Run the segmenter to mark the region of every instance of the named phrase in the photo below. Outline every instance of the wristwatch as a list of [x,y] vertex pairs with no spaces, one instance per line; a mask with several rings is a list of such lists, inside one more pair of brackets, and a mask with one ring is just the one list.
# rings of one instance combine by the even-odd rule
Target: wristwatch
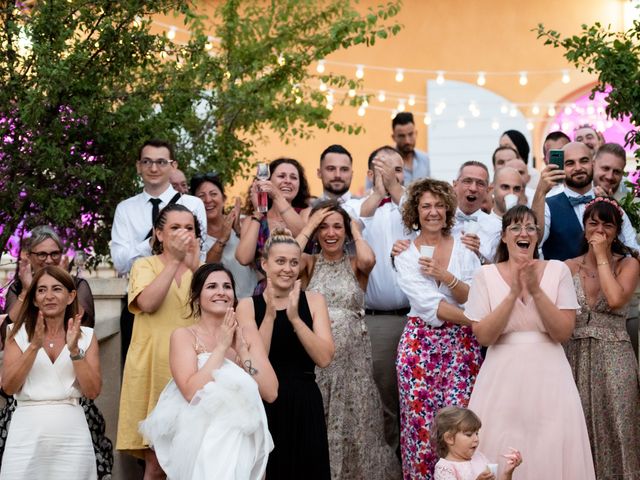
[[70,359],[73,361],[81,360],[85,358],[86,354],[85,350],[84,350],[81,348],[80,347],[77,355],[71,355],[70,353]]

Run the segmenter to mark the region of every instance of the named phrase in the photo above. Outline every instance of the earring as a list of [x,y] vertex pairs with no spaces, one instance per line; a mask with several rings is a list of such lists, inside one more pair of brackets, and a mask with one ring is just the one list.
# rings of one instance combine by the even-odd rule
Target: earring
[[419,225],[416,223],[414,223],[412,224],[412,228],[414,231],[418,231],[419,229]]

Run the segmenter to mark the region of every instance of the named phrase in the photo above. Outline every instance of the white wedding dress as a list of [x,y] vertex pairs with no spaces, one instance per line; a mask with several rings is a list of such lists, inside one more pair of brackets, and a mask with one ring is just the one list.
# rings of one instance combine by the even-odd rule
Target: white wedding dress
[[[43,348],[39,348],[34,362],[20,391],[16,393],[17,406],[10,424],[0,475],[1,480],[89,480],[97,478],[95,456],[90,433],[83,410],[79,403],[80,393],[69,352],[66,345],[53,363]],[[82,334],[77,345],[85,351],[89,348],[94,329],[81,326]],[[23,352],[30,344],[24,325],[15,336],[16,343]]]
[[[155,408],[146,420],[140,423],[139,430],[153,448],[160,464],[170,480],[261,480],[264,475],[269,454],[274,445],[268,429],[267,420],[257,384],[245,371],[230,360],[225,359],[221,367],[212,374],[214,379],[197,392],[190,403],[186,401],[172,379],[164,389]],[[210,353],[199,353],[198,358],[198,369],[202,367],[209,357]]]

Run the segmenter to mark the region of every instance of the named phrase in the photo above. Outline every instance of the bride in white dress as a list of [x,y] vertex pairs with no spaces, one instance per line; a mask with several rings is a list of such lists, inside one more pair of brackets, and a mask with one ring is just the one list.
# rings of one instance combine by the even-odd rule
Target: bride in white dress
[[73,278],[66,272],[57,266],[46,266],[37,272],[27,293],[6,345],[2,376],[2,386],[6,393],[15,395],[17,406],[9,428],[0,479],[15,480],[89,480],[97,478],[95,458],[91,437],[83,410],[79,403],[81,395],[94,400],[100,392],[101,380],[97,342],[91,328],[80,326],[81,321]]
[[164,390],[155,408],[146,420],[140,423],[140,431],[154,449],[161,467],[171,480],[259,480],[263,478],[269,453],[273,448],[262,401],[273,402],[277,396],[278,384],[277,378],[269,362],[254,321],[235,318],[235,299],[233,276],[220,264],[205,264],[194,273],[190,293],[190,306],[198,321],[192,326],[178,329],[171,335],[170,364],[173,379]]

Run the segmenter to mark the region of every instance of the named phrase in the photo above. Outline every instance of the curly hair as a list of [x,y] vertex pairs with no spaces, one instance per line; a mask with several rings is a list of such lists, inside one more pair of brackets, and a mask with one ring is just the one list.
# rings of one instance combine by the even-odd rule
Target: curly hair
[[452,186],[446,182],[429,178],[425,178],[414,181],[410,184],[406,193],[406,199],[402,207],[402,220],[406,231],[408,232],[420,230],[419,214],[418,211],[420,200],[424,193],[428,192],[441,199],[445,202],[446,212],[445,225],[442,232],[446,235],[449,234],[455,222],[455,214],[457,206],[457,200]]
[[481,428],[482,424],[480,419],[473,411],[466,408],[450,405],[439,410],[434,420],[431,431],[431,440],[439,457],[443,458],[447,456],[449,448],[444,438],[445,434],[449,433],[454,435],[459,432],[476,432]]

